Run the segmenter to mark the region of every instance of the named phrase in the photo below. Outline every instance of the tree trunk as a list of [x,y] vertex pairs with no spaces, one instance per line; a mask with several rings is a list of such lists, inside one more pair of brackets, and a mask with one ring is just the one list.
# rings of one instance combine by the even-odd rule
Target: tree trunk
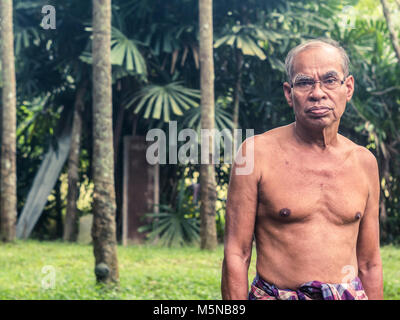
[[116,210],[114,176],[114,162],[112,116],[112,86],[110,54],[111,30],[111,0],[93,0],[93,43],[92,47],[93,65],[93,169],[94,192],[93,197],[93,219],[92,234],[94,249],[96,278],[98,282],[111,284],[119,282],[116,242],[116,229],[115,214]]
[[1,223],[0,236],[3,241],[10,242],[15,240],[16,234],[17,201],[16,184],[16,86],[15,73],[14,50],[13,23],[13,7],[12,0],[0,0],[0,19],[1,61],[3,73],[2,104],[2,118],[1,165],[1,175],[0,200],[1,210],[0,219]]
[[56,214],[55,218],[56,222],[56,231],[54,237],[54,239],[59,239],[61,238],[63,234],[63,230],[62,207],[61,184],[61,180],[59,178],[55,187],[55,202],[56,202],[55,206]]
[[[120,239],[122,239],[122,225],[123,221],[122,217],[123,187],[123,158],[120,146],[123,146],[121,136],[122,136],[124,119],[125,113],[125,106],[123,103],[123,97],[121,94],[118,100],[119,104],[116,111],[116,118],[114,128],[114,147],[115,181],[116,205],[116,214],[117,242],[118,240],[118,235],[120,235]],[[120,92],[124,92],[125,87],[124,83],[125,82],[121,80]]]
[[240,103],[241,87],[242,75],[243,57],[242,52],[238,49],[235,50],[236,64],[236,76],[235,93],[234,97],[233,120],[232,139],[234,148],[233,150],[233,154],[235,154],[237,146],[238,146],[238,141],[236,141],[235,129],[239,129],[239,119]]
[[73,120],[71,138],[71,143],[68,161],[68,189],[66,215],[64,226],[63,240],[73,242],[77,240],[78,228],[78,221],[77,202],[79,194],[79,167],[80,151],[82,128],[82,114],[85,102],[85,96],[87,88],[87,82],[86,81],[79,83],[75,98]]
[[243,56],[240,50],[236,48],[236,76],[235,93],[234,100],[233,121],[234,129],[238,129],[239,127],[239,116],[240,104],[241,84],[242,72],[243,60]]
[[388,29],[390,34],[392,45],[394,49],[399,65],[400,63],[400,45],[398,39],[397,33],[394,27],[389,10],[387,0],[381,0],[382,7],[383,11],[386,21]]
[[[199,39],[200,53],[200,74],[201,96],[201,129],[214,129],[214,73],[213,50],[213,31],[212,0],[199,0],[199,15],[200,35]],[[201,218],[200,234],[201,240],[201,248],[210,250],[215,249],[217,244],[216,223],[215,215],[216,195],[215,166],[212,163],[212,153],[214,141],[208,145],[211,147],[207,151],[208,154],[209,164],[200,164],[200,178],[201,206],[200,210]]]
[[380,240],[384,242],[387,240],[387,223],[386,225],[387,217],[385,201],[384,193],[382,192],[381,191],[380,203],[379,208],[380,206],[380,214],[379,218],[380,222]]
[[380,215],[379,217],[381,229],[381,240],[386,242],[387,238],[387,213],[385,199],[386,198],[385,191],[389,192],[389,196],[390,198],[391,189],[392,189],[390,185],[390,162],[389,155],[388,155],[383,152],[382,151],[381,172],[381,177],[385,178],[385,183],[384,188],[381,188],[380,205]]

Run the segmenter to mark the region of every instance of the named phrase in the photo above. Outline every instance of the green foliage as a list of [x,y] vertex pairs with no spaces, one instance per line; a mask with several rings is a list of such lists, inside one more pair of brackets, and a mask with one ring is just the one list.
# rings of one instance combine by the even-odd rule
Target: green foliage
[[261,29],[256,26],[248,25],[250,26],[233,26],[231,33],[223,36],[215,41],[214,47],[217,48],[224,44],[234,47],[242,51],[243,55],[257,56],[260,60],[265,60],[266,56],[261,48],[263,47],[266,40],[266,33]]
[[136,102],[137,104],[134,113],[137,114],[144,108],[144,112],[143,117],[147,120],[150,116],[155,119],[160,119],[162,113],[164,122],[170,122],[170,112],[172,111],[175,115],[179,116],[183,115],[182,109],[187,110],[191,108],[196,108],[200,105],[196,100],[200,99],[200,91],[184,87],[181,82],[172,82],[165,85],[148,85],[141,89],[126,105],[127,109]]
[[[214,125],[216,129],[220,132],[225,129],[228,129],[228,137],[231,138],[231,131],[233,127],[232,117],[229,111],[226,107],[224,101],[218,100],[215,105],[214,116],[215,121]],[[182,120],[180,122],[180,126],[183,128],[190,128],[195,129],[199,137],[201,133],[201,108],[193,108],[185,113]]]
[[199,205],[194,203],[191,198],[185,185],[185,179],[181,179],[178,188],[178,193],[175,206],[167,205],[160,205],[159,208],[160,212],[149,213],[144,216],[150,218],[151,222],[146,226],[139,228],[139,232],[149,232],[147,236],[151,242],[157,240],[157,242],[164,246],[180,246],[193,243],[199,240],[200,223],[199,218]]
[[28,48],[34,45],[39,46],[41,42],[45,39],[45,35],[41,32],[37,25],[33,24],[32,17],[36,12],[40,12],[43,4],[36,1],[15,1],[14,8],[14,21],[14,27],[15,55],[17,56],[21,54],[23,50]]
[[114,27],[112,28],[111,49],[111,60],[112,64],[123,66],[126,70],[131,71],[135,71],[136,74],[143,75],[147,75],[146,63],[144,58],[139,50],[139,45],[143,45],[139,41],[132,39],[127,38],[121,31]]

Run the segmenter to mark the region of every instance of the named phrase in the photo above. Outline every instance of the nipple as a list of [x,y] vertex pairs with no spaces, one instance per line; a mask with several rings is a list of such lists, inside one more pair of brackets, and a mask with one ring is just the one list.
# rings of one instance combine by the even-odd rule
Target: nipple
[[279,215],[283,217],[288,217],[291,213],[290,209],[286,208],[284,208],[279,211]]
[[361,218],[361,213],[359,212],[357,212],[355,216],[355,219],[358,220]]

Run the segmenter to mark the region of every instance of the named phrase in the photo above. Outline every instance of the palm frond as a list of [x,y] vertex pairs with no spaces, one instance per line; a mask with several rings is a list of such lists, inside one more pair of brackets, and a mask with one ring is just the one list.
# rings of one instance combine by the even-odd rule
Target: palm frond
[[139,49],[139,45],[144,45],[144,44],[134,39],[130,39],[124,35],[121,31],[114,27],[112,28],[111,43],[111,60],[112,64],[123,66],[127,71],[133,71],[138,74],[147,75],[147,69],[145,60]]
[[182,108],[186,110],[199,107],[200,91],[198,90],[192,89],[185,87],[179,82],[172,82],[166,85],[158,85],[152,84],[146,86],[142,89],[134,96],[130,98],[126,104],[127,109],[133,104],[137,103],[133,113],[138,114],[143,111],[143,116],[146,120],[147,118],[160,119],[162,115],[164,122],[169,122],[171,113],[178,116],[183,116]]
[[243,54],[246,55],[255,56],[262,60],[266,60],[266,56],[263,50],[263,43],[266,39],[265,35],[266,31],[257,26],[249,25],[247,26],[234,26],[228,34],[223,36],[215,41],[214,47],[217,48],[223,45],[228,45],[236,48],[242,51]]

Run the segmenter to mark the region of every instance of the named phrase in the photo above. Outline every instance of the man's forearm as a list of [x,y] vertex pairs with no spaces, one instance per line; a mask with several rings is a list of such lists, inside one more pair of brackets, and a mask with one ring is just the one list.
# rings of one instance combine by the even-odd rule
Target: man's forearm
[[246,300],[248,297],[248,271],[249,263],[237,257],[224,258],[222,269],[222,278],[221,285],[222,299],[227,300]]
[[383,285],[382,266],[379,264],[366,268],[360,268],[359,273],[359,277],[362,283],[369,300],[383,300]]

